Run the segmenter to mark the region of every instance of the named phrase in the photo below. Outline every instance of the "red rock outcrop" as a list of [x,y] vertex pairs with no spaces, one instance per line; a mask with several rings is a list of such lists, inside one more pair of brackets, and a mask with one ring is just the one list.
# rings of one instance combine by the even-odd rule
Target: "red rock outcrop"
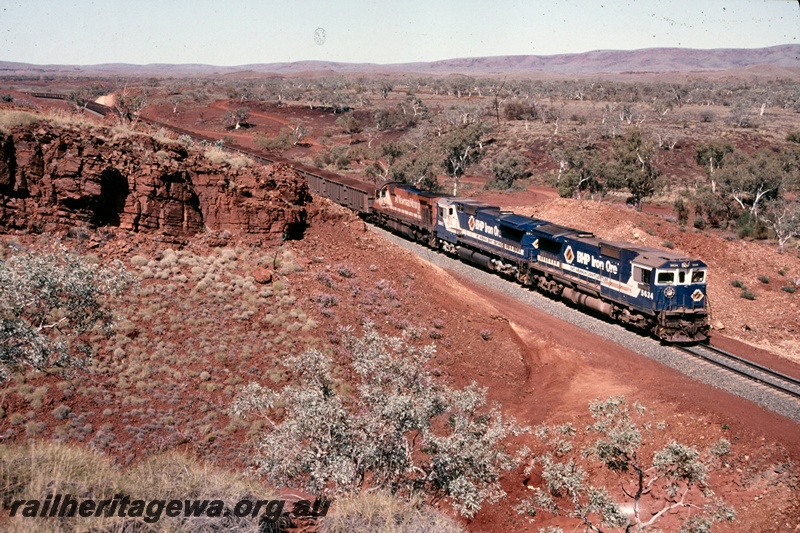
[[182,144],[138,134],[97,127],[56,126],[44,120],[31,126],[14,128],[8,133],[0,133],[0,228],[46,230],[82,225],[111,225],[134,231],[157,231],[169,236],[182,237],[208,230],[259,235],[270,238],[303,231],[306,221],[306,204],[311,199],[305,180],[290,167],[283,165],[266,166],[252,165],[238,168],[224,154],[218,153],[210,160],[199,150],[191,150]]

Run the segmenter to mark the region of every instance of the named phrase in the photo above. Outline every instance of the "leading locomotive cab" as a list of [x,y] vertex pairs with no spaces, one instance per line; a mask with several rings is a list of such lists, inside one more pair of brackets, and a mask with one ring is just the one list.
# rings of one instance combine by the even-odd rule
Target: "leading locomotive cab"
[[659,308],[671,311],[684,310],[695,310],[705,308],[706,274],[706,267],[698,265],[690,267],[685,263],[678,268],[668,267],[655,269],[655,287],[659,296]]
[[642,257],[647,264],[640,265],[634,264],[634,278],[641,276],[642,287],[649,278],[654,310],[657,314],[657,325],[654,331],[660,338],[673,342],[686,342],[701,341],[705,339],[709,330],[708,315],[707,288],[706,284],[707,268],[703,262],[680,257],[676,254],[672,257]]

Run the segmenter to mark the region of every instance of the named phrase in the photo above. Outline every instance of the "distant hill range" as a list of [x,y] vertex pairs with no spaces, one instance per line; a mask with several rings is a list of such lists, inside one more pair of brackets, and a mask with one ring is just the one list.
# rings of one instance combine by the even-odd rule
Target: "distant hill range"
[[0,61],[0,76],[11,75],[104,76],[113,75],[170,77],[209,76],[255,77],[272,76],[288,77],[313,75],[412,74],[440,76],[458,74],[472,76],[510,75],[521,77],[583,77],[593,75],[633,75],[666,73],[752,75],[786,77],[800,77],[800,44],[791,44],[755,49],[714,49],[656,48],[627,51],[619,50],[603,50],[581,53],[543,56],[537,55],[504,56],[452,59],[439,61],[396,64],[350,63],[316,61],[220,66],[197,64],[159,64],[37,65]]

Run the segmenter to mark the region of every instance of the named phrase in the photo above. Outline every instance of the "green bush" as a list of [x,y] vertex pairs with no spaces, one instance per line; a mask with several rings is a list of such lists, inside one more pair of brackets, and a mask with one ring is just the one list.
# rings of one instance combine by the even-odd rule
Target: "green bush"
[[282,132],[274,137],[268,137],[262,134],[255,136],[253,140],[256,147],[271,152],[280,153],[292,148],[292,141],[286,132]]
[[769,236],[769,229],[762,219],[752,215],[748,212],[744,212],[737,220],[737,235],[741,238],[764,239]]
[[517,180],[523,179],[531,175],[530,167],[530,163],[528,159],[514,152],[503,150],[495,159],[492,165],[492,171],[495,179],[486,185],[486,189],[493,189],[506,190],[512,188],[514,184]]
[[676,211],[677,218],[680,225],[685,225],[688,221],[690,212],[689,208],[686,203],[682,197],[678,197],[675,201],[673,205]]
[[744,290],[743,290],[740,296],[744,299],[750,300],[754,300],[756,299],[756,295],[750,291],[746,289]]
[[731,281],[731,285],[736,288],[746,288],[742,281],[738,280],[735,280]]

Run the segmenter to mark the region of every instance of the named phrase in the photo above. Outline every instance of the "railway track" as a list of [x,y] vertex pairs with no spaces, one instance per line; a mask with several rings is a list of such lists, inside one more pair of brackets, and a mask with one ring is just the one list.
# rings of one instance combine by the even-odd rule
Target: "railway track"
[[781,392],[794,398],[800,400],[800,380],[738,356],[710,345],[681,346],[675,345],[675,349],[692,355],[707,362]]

